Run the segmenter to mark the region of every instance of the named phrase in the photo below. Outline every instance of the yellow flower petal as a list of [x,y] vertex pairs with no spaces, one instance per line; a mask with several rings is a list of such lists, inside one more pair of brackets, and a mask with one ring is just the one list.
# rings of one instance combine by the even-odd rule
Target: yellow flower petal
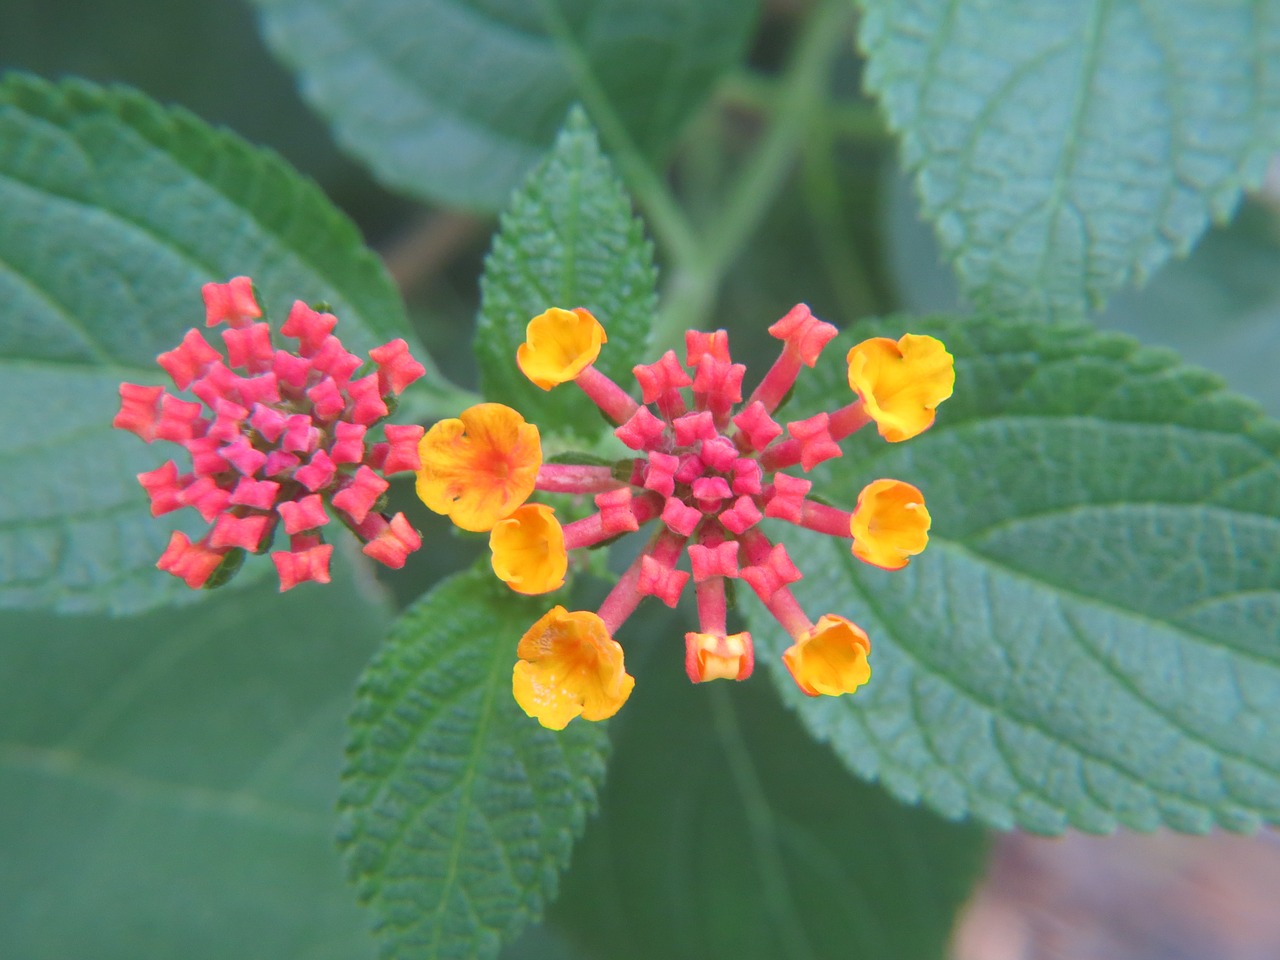
[[419,445],[421,468],[418,472],[416,488],[420,498],[433,511],[450,517],[457,526],[470,531],[485,531],[519,507],[532,493],[542,461],[538,429],[510,407],[495,403],[482,403],[462,412],[459,418],[439,421],[424,435]]
[[750,634],[746,632],[728,635],[691,632],[686,634],[686,671],[691,681],[697,683],[717,679],[744,680],[752,673],[754,662],[753,646]]
[[823,695],[836,696],[853,692],[871,678],[868,660],[870,642],[865,632],[850,621],[840,616],[828,614],[824,616],[783,654],[783,660],[801,690],[809,696]]
[[887,338],[872,338],[853,347],[847,355],[849,384],[860,396],[867,414],[876,421],[879,431],[886,440],[896,442],[915,437],[933,424],[936,406],[951,396],[954,385],[954,360],[939,340],[929,336],[907,334],[897,341]]
[[559,731],[578,715],[594,722],[614,715],[628,698],[634,686],[634,678],[625,672],[622,647],[611,638],[605,624],[597,614],[586,611],[569,612],[558,604],[533,625],[520,641],[517,650],[519,659],[513,670],[513,695],[520,707],[545,727]]
[[891,479],[879,479],[867,485],[860,494],[850,522],[850,532],[853,538],[852,554],[865,562],[889,570],[897,570],[906,566],[910,557],[923,551],[927,543],[931,520],[920,490],[911,484]]
[[597,359],[601,346],[607,339],[604,329],[592,314],[584,308],[569,310],[551,308],[531,320],[527,326],[526,341],[517,348],[517,363],[521,371],[535,384],[544,390],[549,390],[554,386],[575,379],[583,370]]
[[563,586],[567,569],[567,554],[562,527],[556,519],[552,507],[540,504],[525,504],[508,517],[495,524],[490,534],[491,561],[495,574],[517,592],[528,595],[542,594]]

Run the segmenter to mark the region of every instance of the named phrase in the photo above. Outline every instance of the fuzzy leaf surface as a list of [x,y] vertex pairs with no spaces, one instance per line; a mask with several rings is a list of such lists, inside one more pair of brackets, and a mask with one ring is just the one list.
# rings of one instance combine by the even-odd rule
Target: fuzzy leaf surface
[[348,759],[340,805],[349,876],[373,915],[383,958],[495,958],[501,945],[538,917],[551,898],[603,777],[607,740],[603,726],[576,720],[561,734],[545,730],[516,706],[511,689],[516,644],[526,629],[548,608],[544,601],[517,598],[487,570],[478,569],[445,581],[403,615],[361,679],[350,724]]
[[901,138],[903,163],[914,175],[923,210],[934,226],[968,296],[982,310],[1008,315],[1074,320],[1125,284],[1144,279],[1173,254],[1185,254],[1213,220],[1229,217],[1244,189],[1260,184],[1270,156],[1280,149],[1280,8],[1253,0],[1089,0],[1079,3],[1009,0],[978,4],[952,0],[857,0],[864,13],[858,42],[868,59],[866,80]]
[[[855,773],[882,781],[899,799],[924,801],[947,817],[974,816],[990,824],[1053,833],[1071,826],[1100,833],[1116,827],[1249,830],[1280,817],[1280,556],[1280,427],[1208,374],[1179,364],[1171,353],[1081,328],[938,320],[880,322],[856,334],[932,333],[945,341],[957,359],[957,387],[931,431],[901,444],[886,444],[868,427],[841,459],[815,471],[817,492],[851,507],[861,487],[879,476],[900,478],[921,487],[933,518],[930,547],[901,572],[884,572],[854,560],[846,543],[799,537],[793,556],[806,575],[796,593],[812,618],[830,610],[850,616],[871,634],[873,679],[853,697],[807,699],[771,656],[781,687],[814,733],[831,744]],[[858,338],[845,335],[796,391],[798,414],[827,407],[844,391],[843,350]],[[781,631],[757,610],[751,615],[757,642],[781,654]]]
[[740,0],[535,0],[367,0],[357,8],[338,0],[255,0],[268,44],[300,75],[302,94],[332,123],[337,140],[390,186],[440,203],[496,212],[550,146],[570,104],[602,96],[643,154],[659,158],[720,74],[742,58],[758,5]]
[[[552,912],[553,919],[598,957],[613,960],[794,960],[846,956],[901,960],[934,960],[943,953],[954,916],[976,878],[986,845],[981,829],[944,822],[927,811],[902,806],[877,787],[859,782],[779,704],[762,675],[741,683],[689,684],[679,661],[679,642],[644,646],[649,637],[637,636],[627,659],[647,658],[637,669],[637,689],[616,720],[617,742],[598,818],[589,825]],[[675,640],[680,625],[650,623],[655,639]]]
[[574,109],[552,151],[512,199],[486,262],[475,348],[485,395],[514,407],[545,431],[572,432],[587,439],[597,436],[603,425],[597,410],[575,385],[565,384],[543,392],[520,372],[515,359],[529,320],[551,307],[589,309],[604,326],[608,337],[595,366],[628,390],[633,383],[631,367],[647,360],[643,352],[657,307],[656,282],[652,245],[645,237],[642,222],[633,215],[630,201],[583,112]]
[[333,583],[303,586],[282,596],[268,583],[213,595],[197,609],[161,610],[126,618],[0,610],[0,891],[0,938],[7,956],[32,960],[90,957],[100,960],[181,957],[191,960],[361,960],[375,952],[347,888],[332,837],[343,731],[352,682],[391,618],[383,602],[363,591],[335,558]]
[[0,607],[127,613],[194,596],[176,579],[153,569],[174,525],[171,518],[154,519],[135,476],[181,451],[163,442],[149,448],[137,437],[112,428],[120,382],[164,383],[155,356],[178,345],[187,328],[205,325],[200,287],[242,273],[253,276],[269,315],[280,321],[295,298],[329,302],[341,320],[338,330],[348,348],[358,353],[396,336],[410,336],[397,292],[352,225],[314,186],[277,158],[178,110],[162,108],[135,92],[73,82],[57,85],[15,75],[0,84],[0,290],[6,318],[0,329],[0,534]]

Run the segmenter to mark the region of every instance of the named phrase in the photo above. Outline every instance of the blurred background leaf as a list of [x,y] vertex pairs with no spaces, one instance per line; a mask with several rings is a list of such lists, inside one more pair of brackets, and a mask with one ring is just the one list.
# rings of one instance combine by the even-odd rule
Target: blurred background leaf
[[252,0],[260,10],[264,34],[280,56],[298,72],[303,95],[331,120],[338,140],[389,185],[413,195],[471,209],[496,211],[552,142],[570,104],[580,100],[609,111],[644,155],[660,159],[691,112],[700,104],[719,75],[740,60],[756,16],[756,4],[745,0],[710,0],[690,5],[682,0],[473,0],[421,3],[410,0],[366,0],[357,12],[338,0]]
[[[973,816],[997,826],[1057,833],[1069,825],[1093,831],[1164,826],[1200,833],[1216,826],[1245,831],[1280,818],[1280,741],[1273,704],[1280,695],[1280,665],[1274,645],[1280,629],[1280,426],[1204,372],[1178,365],[1169,351],[1142,350],[1130,340],[1084,328],[917,318],[876,321],[843,336],[797,389],[792,417],[827,408],[846,385],[842,346],[870,334],[930,333],[943,339],[957,358],[957,387],[931,431],[902,444],[886,444],[870,428],[855,436],[844,457],[813,473],[817,492],[850,507],[863,484],[885,475],[916,483],[926,495],[934,524],[929,549],[904,570],[888,573],[855,561],[844,544],[808,535],[786,539],[805,577],[795,592],[812,617],[830,611],[849,615],[873,637],[873,681],[855,697],[806,699],[772,657],[779,685],[812,730],[862,776],[881,780],[900,799],[921,800],[950,817]],[[784,645],[778,627],[752,603],[750,618],[757,643],[777,655]]]
[[690,684],[683,671],[680,617],[660,615],[622,631],[630,671],[638,677],[634,694],[613,724],[617,740],[599,818],[590,824],[551,913],[556,928],[598,960],[803,960],[851,956],[893,960],[935,960],[943,955],[954,915],[977,876],[986,845],[980,829],[948,823],[923,810],[901,806],[880,789],[852,778],[829,749],[807,738],[795,717],[781,707],[762,674],[742,683]]
[[1231,216],[1243,188],[1260,186],[1271,155],[1280,149],[1280,72],[1272,68],[1280,40],[1280,17],[1250,0],[1172,0],[1153,6],[1134,0],[1079,5],[1003,0],[977,5],[935,0],[858,0],[864,12],[858,42],[868,59],[866,81],[883,105],[891,127],[900,134],[903,166],[913,174],[925,216],[932,222],[968,296],[987,314],[1077,320],[1126,283],[1145,278],[1173,254],[1185,254],[1211,222]]
[[387,605],[360,575],[335,556],[334,583],[281,595],[269,585],[214,594],[202,606],[122,619],[0,612],[0,849],[0,942],[7,957],[41,960],[183,957],[189,960],[349,960],[373,955],[373,943],[344,879],[332,832],[344,727],[355,677],[391,618]]

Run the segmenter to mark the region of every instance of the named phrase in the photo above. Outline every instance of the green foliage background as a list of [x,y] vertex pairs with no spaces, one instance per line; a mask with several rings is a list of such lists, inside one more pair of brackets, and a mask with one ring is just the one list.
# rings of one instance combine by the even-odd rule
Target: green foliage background
[[[1247,830],[1280,819],[1280,515],[1276,365],[1280,360],[1280,218],[1274,193],[1255,193],[1280,142],[1280,10],[1266,2],[819,0],[810,5],[620,0],[175,3],[0,0],[0,71],[0,131],[0,859],[0,953],[17,957],[709,957],[938,956],[983,854],[981,828]],[[854,336],[934,331],[958,356],[958,389],[929,435],[893,448],[863,436],[814,475],[823,494],[844,505],[874,476],[899,475],[923,487],[936,522],[931,549],[898,575],[863,568],[811,537],[794,541],[806,607],[838,606],[873,633],[875,680],[854,698],[807,701],[775,662],[784,638],[749,600],[740,613],[758,641],[761,666],[750,685],[693,687],[682,680],[679,639],[694,614],[643,612],[621,632],[637,691],[618,720],[551,736],[513,707],[504,678],[520,631],[547,605],[516,600],[468,565],[478,546],[431,518],[402,483],[391,492],[430,543],[405,570],[377,579],[353,556],[328,588],[276,597],[258,562],[222,593],[196,596],[151,568],[172,523],[152,519],[132,476],[169,456],[108,428],[118,381],[160,382],[150,359],[200,321],[199,284],[250,272],[276,320],[294,297],[332,302],[355,349],[403,335],[442,369],[405,399],[403,421],[450,416],[480,390],[524,408],[553,447],[610,448],[581,397],[529,390],[508,361],[527,317],[549,305],[589,305],[610,325],[605,366],[618,377],[693,326],[729,328],[737,358],[759,371],[775,350],[763,328],[800,298]],[[795,415],[827,407],[841,384],[836,347],[794,397]],[[571,603],[587,608],[598,585],[580,577]]]

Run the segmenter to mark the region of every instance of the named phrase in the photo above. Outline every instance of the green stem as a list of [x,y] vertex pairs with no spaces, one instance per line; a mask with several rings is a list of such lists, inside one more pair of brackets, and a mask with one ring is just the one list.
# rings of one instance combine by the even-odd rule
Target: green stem
[[664,307],[655,323],[654,340],[660,349],[677,342],[684,330],[702,323],[713,304],[726,271],[755,230],[785,182],[808,129],[824,105],[832,61],[849,42],[848,27],[854,10],[847,0],[825,0],[807,20],[779,86],[769,128],[727,193],[727,198],[705,244],[691,251],[687,258],[677,258],[679,269],[667,288]]
[[846,209],[835,157],[836,146],[830,129],[818,123],[804,149],[801,182],[802,194],[809,218],[812,222],[816,249],[838,299],[841,314],[847,318],[878,312],[883,303],[868,271],[865,256],[858,251],[846,228]]
[[[868,100],[835,101],[822,104],[822,121],[836,137],[873,146],[883,145],[893,140],[877,106]],[[718,93],[719,100],[726,105],[760,113],[768,113],[775,110],[779,95],[779,83],[776,78],[743,71],[728,78]]]
[[691,223],[665,183],[635,144],[593,71],[556,0],[538,0],[544,22],[557,43],[558,51],[571,70],[580,96],[602,136],[613,159],[635,199],[644,212],[648,225],[661,245],[667,250],[674,263],[688,262],[696,257],[700,242]]

